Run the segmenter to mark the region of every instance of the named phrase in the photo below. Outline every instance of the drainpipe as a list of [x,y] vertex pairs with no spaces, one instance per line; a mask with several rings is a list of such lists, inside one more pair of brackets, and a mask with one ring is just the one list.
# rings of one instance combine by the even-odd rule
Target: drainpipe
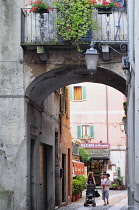
[[106,123],[107,129],[106,127],[107,131],[106,134],[107,132],[107,144],[109,141],[109,135],[108,122],[108,86],[106,84]]
[[128,28],[129,26],[128,31],[129,29],[128,33],[130,42],[128,51],[129,53],[129,60],[133,70],[135,70],[134,57],[134,38],[135,40],[134,31],[134,11],[135,13],[134,8],[134,1],[129,1],[127,2],[128,6],[128,14],[127,12],[128,16],[128,23],[129,21]]

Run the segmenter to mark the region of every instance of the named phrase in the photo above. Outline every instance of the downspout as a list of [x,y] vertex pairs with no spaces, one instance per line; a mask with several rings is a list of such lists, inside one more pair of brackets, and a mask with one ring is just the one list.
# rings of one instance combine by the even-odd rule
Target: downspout
[[127,2],[128,6],[127,11],[128,9],[127,15],[128,13],[128,18],[127,16],[129,24],[128,25],[128,34],[130,42],[128,51],[129,55],[129,60],[133,70],[135,70],[135,66],[134,61],[135,57],[134,59],[134,50],[135,46],[134,45],[134,37],[135,39],[134,35],[135,31],[134,30],[134,11],[135,13],[134,8],[134,0],[130,1]]
[[109,126],[108,122],[109,118],[108,120],[108,87],[106,84],[106,126],[107,132],[106,130],[107,136],[107,144],[109,141],[109,131],[108,124]]

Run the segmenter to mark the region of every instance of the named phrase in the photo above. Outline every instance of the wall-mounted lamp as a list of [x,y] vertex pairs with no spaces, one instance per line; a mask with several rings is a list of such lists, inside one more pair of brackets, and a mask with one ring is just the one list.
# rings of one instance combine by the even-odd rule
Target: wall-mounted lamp
[[[85,54],[84,52],[85,58],[87,69],[88,70],[91,72],[91,75],[95,74],[96,70],[97,70],[97,66],[99,57],[99,54],[95,48],[94,50],[94,46],[93,41],[91,41],[90,48],[89,50],[88,48]],[[110,59],[109,54],[109,49],[111,49],[117,53],[121,55],[127,55],[127,44],[129,43],[122,43],[120,46],[120,50],[123,52],[119,52],[119,51],[115,49],[111,46],[104,42],[100,43],[99,42],[99,47],[102,51],[103,56],[103,60],[108,61]],[[122,68],[125,70],[129,70],[130,67],[129,58],[126,56],[122,58]]]
[[95,74],[96,70],[97,70],[97,66],[99,57],[99,54],[95,48],[94,50],[94,46],[93,41],[91,41],[90,48],[89,50],[88,48],[85,54],[84,52],[86,64],[87,68],[87,70],[91,72],[91,75]]
[[120,126],[121,133],[122,132],[126,131],[125,130],[123,121],[119,124]]

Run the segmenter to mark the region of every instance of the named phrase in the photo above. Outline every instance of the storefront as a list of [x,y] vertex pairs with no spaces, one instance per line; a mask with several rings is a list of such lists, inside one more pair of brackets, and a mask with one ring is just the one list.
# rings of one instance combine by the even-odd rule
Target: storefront
[[92,171],[94,172],[94,176],[96,181],[96,184],[99,185],[101,184],[101,175],[105,172],[106,172],[108,167],[110,164],[109,156],[110,154],[109,147],[111,146],[107,143],[87,143],[85,144],[80,144],[80,147],[84,147],[88,151],[90,159],[87,163],[87,172]]

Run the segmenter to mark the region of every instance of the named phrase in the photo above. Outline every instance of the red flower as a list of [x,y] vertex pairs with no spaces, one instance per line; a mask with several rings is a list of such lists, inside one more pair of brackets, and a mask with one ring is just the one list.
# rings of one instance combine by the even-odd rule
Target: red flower
[[36,1],[32,3],[36,4],[41,4],[43,2],[39,1]]
[[89,0],[88,2],[92,3],[90,4],[93,5],[97,3],[96,0]]

